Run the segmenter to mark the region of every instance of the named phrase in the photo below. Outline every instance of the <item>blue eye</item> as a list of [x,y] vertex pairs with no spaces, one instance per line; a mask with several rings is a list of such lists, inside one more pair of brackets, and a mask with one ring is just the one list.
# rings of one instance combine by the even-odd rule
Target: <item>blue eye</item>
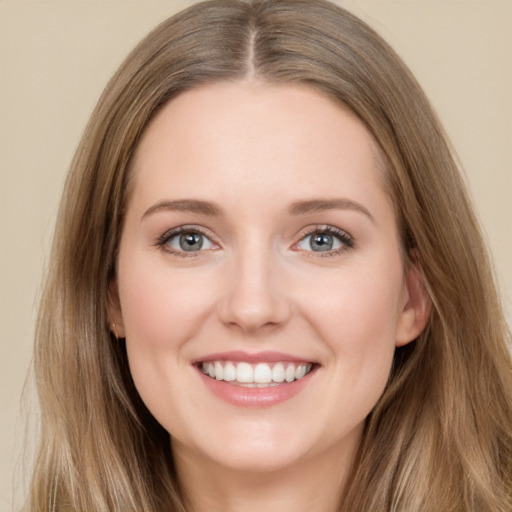
[[330,227],[328,228],[318,229],[303,237],[299,242],[296,247],[302,250],[316,252],[339,252],[344,249],[353,247],[353,238],[345,232],[336,228]]
[[190,229],[168,234],[163,241],[162,245],[166,246],[174,252],[199,252],[197,251],[212,249],[214,246],[213,242],[205,235],[198,231]]

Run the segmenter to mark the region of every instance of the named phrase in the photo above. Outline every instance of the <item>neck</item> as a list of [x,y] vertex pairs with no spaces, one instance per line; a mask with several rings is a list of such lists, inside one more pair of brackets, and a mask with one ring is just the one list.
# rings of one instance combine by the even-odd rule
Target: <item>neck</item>
[[187,499],[187,511],[192,512],[210,512],[215,509],[225,512],[259,512],[263,510],[278,510],[282,512],[338,512],[342,494],[354,460],[357,445],[350,451],[341,453],[334,448],[326,452],[293,464],[287,467],[270,471],[242,471],[221,466],[188,450],[173,440],[173,451],[180,484]]

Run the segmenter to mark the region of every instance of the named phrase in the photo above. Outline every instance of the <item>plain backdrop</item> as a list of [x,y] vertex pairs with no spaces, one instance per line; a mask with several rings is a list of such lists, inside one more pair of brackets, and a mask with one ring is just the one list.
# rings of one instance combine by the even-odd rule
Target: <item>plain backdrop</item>
[[[0,0],[0,291],[0,512],[13,511],[13,496],[23,496],[23,435],[27,423],[20,405],[20,397],[30,362],[37,302],[49,248],[54,219],[66,171],[91,110],[108,79],[132,47],[156,24],[193,1],[164,1],[136,0],[113,1],[73,0],[48,1]],[[467,178],[493,254],[509,321],[512,317],[512,150],[512,31],[512,0],[348,0],[338,2],[360,15],[387,39],[410,66],[434,104],[467,172]],[[33,387],[29,384],[26,403],[32,422],[38,423]]]

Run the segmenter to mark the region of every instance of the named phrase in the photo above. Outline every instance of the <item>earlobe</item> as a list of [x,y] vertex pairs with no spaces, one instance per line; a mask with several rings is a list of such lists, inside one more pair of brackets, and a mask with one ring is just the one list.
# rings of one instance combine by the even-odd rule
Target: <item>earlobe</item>
[[407,295],[407,299],[400,316],[397,327],[396,346],[403,346],[417,338],[425,328],[429,320],[432,306],[432,302],[420,271],[415,263],[411,261],[406,272],[405,279],[405,284]]
[[123,318],[120,303],[116,279],[112,278],[109,283],[108,298],[108,307],[109,329],[116,338],[125,338],[125,332]]

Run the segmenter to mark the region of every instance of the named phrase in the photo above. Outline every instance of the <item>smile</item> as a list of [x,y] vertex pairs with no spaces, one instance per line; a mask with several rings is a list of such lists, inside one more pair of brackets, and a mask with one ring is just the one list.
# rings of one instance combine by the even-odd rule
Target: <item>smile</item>
[[200,367],[202,373],[215,380],[228,382],[232,385],[253,388],[261,388],[277,386],[283,383],[290,383],[303,378],[312,370],[314,364],[308,363],[279,362],[273,363],[262,362],[255,364],[247,362],[217,361],[201,362]]
[[247,408],[264,408],[277,405],[293,398],[312,385],[321,366],[318,362],[279,352],[269,351],[250,353],[243,351],[230,351],[213,354],[196,359],[192,364],[206,389],[222,400],[234,406]]

